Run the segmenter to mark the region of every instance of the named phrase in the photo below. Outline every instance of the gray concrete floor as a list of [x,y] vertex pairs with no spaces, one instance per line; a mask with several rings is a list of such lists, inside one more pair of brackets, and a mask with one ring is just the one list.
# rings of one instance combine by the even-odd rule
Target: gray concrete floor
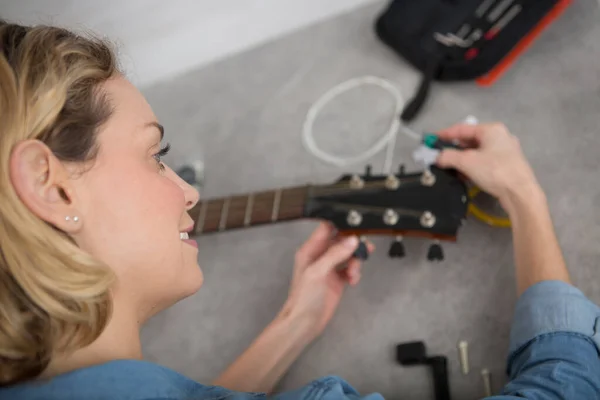
[[[301,146],[300,129],[309,106],[327,89],[349,78],[369,74],[390,79],[408,98],[420,76],[376,40],[371,25],[383,2],[325,22],[144,91],[164,126],[174,151],[169,160],[175,167],[188,159],[201,158],[206,162],[206,184],[201,196],[212,197],[299,184],[329,182],[345,172],[316,160]],[[424,339],[430,352],[449,356],[452,391],[455,399],[474,399],[482,395],[479,368],[486,367],[492,370],[496,392],[503,383],[508,336],[515,298],[511,234],[471,221],[461,230],[458,243],[445,246],[446,262],[433,265],[424,260],[428,242],[407,240],[408,257],[400,261],[387,259],[388,238],[375,238],[379,251],[365,265],[361,285],[348,291],[328,330],[295,363],[280,385],[280,390],[294,388],[322,375],[335,374],[344,377],[363,393],[377,391],[392,399],[433,399],[428,371],[423,368],[404,369],[393,364],[393,347],[398,342]],[[598,179],[600,140],[600,28],[597,2],[580,0],[561,18],[495,87],[483,89],[471,83],[436,85],[427,108],[414,126],[427,131],[442,128],[473,114],[483,120],[503,120],[520,139],[548,196],[558,234],[575,282],[593,301],[600,302],[600,224]],[[207,384],[243,351],[277,312],[286,298],[295,249],[304,241],[316,223],[305,221],[199,237],[199,259],[207,280],[199,293],[152,319],[142,333],[146,357]],[[315,128],[320,146],[338,154],[355,154],[378,137],[386,128],[393,109],[387,94],[371,87],[350,92],[325,109]],[[465,377],[460,372],[455,344],[461,339],[470,341],[472,373]],[[400,136],[394,158],[415,170],[410,158],[414,143]],[[382,166],[383,154],[373,159],[374,170]]]

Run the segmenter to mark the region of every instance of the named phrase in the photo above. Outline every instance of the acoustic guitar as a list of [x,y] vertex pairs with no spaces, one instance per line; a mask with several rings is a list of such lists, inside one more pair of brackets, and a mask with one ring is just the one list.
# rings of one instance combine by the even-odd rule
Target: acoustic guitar
[[408,236],[427,238],[434,240],[428,251],[428,260],[442,260],[444,255],[439,241],[456,241],[458,231],[467,215],[469,199],[466,185],[454,170],[443,170],[436,167],[420,172],[406,174],[402,165],[397,174],[383,175],[373,175],[369,165],[364,174],[345,175],[332,184],[300,186],[226,197],[201,200],[189,213],[195,221],[194,235],[202,235],[275,223],[309,218],[328,221],[333,224],[341,236],[354,235],[361,237],[361,244],[354,256],[365,260],[368,254],[364,240],[365,235],[386,235],[396,238],[389,251],[390,257],[403,257],[405,253],[402,238]]

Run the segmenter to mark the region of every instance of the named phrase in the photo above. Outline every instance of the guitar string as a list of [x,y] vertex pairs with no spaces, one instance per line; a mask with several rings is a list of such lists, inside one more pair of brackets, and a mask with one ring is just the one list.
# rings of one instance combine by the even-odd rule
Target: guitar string
[[[308,190],[312,191],[312,195],[325,195],[335,193],[344,194],[358,189],[348,188],[348,182],[323,186],[310,186],[299,189],[283,189],[284,191],[293,190],[303,191]],[[375,182],[365,182],[363,186],[359,189],[367,189],[386,188],[386,181],[377,181]],[[412,183],[420,182],[420,177],[414,177],[416,178],[399,179],[399,184],[400,186]],[[243,207],[246,207],[246,199],[250,197],[250,196],[237,196],[229,197],[230,201],[244,201]],[[220,198],[218,199],[212,199],[208,200],[208,204],[219,202],[223,202],[228,198]],[[256,196],[266,196],[271,194],[263,192],[258,193],[254,193],[254,201],[258,203]],[[284,193],[288,196],[292,195],[292,193]],[[308,193],[299,193],[299,195],[305,195]],[[339,189],[345,189],[344,191],[340,191]],[[203,205],[201,201],[199,205]],[[299,199],[303,201],[305,199]]]

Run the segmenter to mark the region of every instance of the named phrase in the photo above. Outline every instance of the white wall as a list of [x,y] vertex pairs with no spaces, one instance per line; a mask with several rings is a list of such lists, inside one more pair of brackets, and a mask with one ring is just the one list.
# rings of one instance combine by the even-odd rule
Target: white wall
[[64,25],[73,28],[90,28],[117,41],[122,49],[121,58],[131,78],[136,84],[144,86],[234,53],[317,21],[368,3],[374,0],[105,0],[101,1],[83,0],[0,0],[0,17],[27,23],[43,22]]

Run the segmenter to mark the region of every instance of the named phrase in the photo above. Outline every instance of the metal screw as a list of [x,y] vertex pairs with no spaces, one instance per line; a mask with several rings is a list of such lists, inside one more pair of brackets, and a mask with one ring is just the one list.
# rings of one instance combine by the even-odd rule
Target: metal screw
[[350,187],[353,189],[362,189],[364,186],[364,180],[358,175],[353,175],[350,180]]
[[397,177],[393,175],[389,175],[386,180],[385,183],[386,188],[392,190],[398,189],[398,188],[400,185],[400,181]]
[[399,219],[398,213],[392,209],[387,209],[384,214],[384,218],[383,219],[385,224],[391,226],[396,225]]
[[420,222],[423,227],[430,228],[434,226],[436,222],[436,219],[434,215],[429,211],[425,211],[422,215],[420,221]]
[[481,373],[483,380],[485,396],[488,397],[492,396],[491,374],[491,372],[487,369],[483,369],[482,368]]
[[359,212],[355,210],[352,210],[348,213],[347,220],[348,225],[353,226],[357,226],[361,224],[362,222],[362,216]]
[[427,186],[431,186],[435,185],[436,181],[436,176],[428,169],[426,170],[425,170],[421,177],[421,181],[422,185]]
[[463,340],[458,343],[458,346],[460,358],[460,362],[463,374],[466,375],[469,373],[469,369],[468,348],[468,342]]

